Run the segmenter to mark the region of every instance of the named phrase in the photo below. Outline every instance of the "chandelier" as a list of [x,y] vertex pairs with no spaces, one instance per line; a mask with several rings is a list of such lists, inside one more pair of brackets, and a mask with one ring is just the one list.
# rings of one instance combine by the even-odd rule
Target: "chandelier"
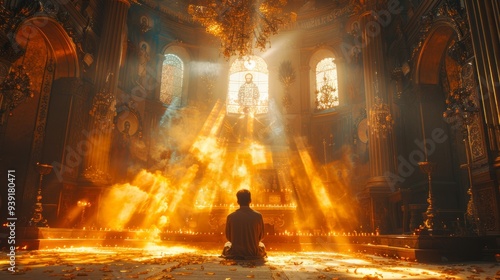
[[283,8],[287,4],[287,0],[262,0],[258,1],[240,0],[201,0],[199,5],[189,5],[188,12],[194,20],[202,24],[206,29],[207,33],[211,34],[219,38],[221,42],[221,51],[224,57],[228,58],[234,55],[240,57],[252,55],[254,49],[265,50],[270,43],[269,37],[278,32],[281,27],[293,22],[296,18],[296,14],[292,13],[284,13]]
[[[0,124],[3,123],[4,117],[4,113],[9,113],[7,114],[12,115],[12,111],[19,105],[29,97],[33,99],[34,94],[31,90],[31,81],[29,76],[24,65],[25,53],[24,54],[21,63],[17,65],[11,67],[8,73],[0,84]],[[24,53],[27,49],[29,40],[29,36],[28,35]]]
[[331,108],[333,108],[337,103],[338,105],[338,97],[333,95],[336,91],[336,88],[333,88],[328,82],[326,75],[323,78],[323,84],[319,90],[316,90],[316,101],[315,99],[316,110],[325,110]]
[[4,79],[0,86],[0,91],[3,97],[3,102],[5,102],[6,108],[1,111],[7,110],[9,112],[14,109],[28,97],[33,97],[33,93],[30,89],[31,83],[29,75],[27,74],[23,65],[18,65],[12,67],[10,71]]

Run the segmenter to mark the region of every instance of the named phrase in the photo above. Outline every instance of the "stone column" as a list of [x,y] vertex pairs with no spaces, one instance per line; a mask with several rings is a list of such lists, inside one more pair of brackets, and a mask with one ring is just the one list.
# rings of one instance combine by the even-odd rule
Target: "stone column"
[[[366,45],[362,49],[364,65],[365,91],[366,105],[368,116],[370,118],[370,112],[375,104],[377,96],[382,102],[387,104],[388,98],[385,82],[384,59],[382,50],[381,31],[382,26],[368,13],[362,16],[363,36],[363,40]],[[369,144],[370,168],[370,187],[389,187],[385,176],[387,172],[391,171],[391,164],[392,158],[390,155],[390,133],[385,134],[381,131],[375,131],[374,127],[378,125],[374,119],[369,119]]]
[[109,152],[111,144],[112,132],[114,128],[113,123],[113,119],[115,115],[115,104],[118,78],[122,54],[124,40],[127,15],[130,4],[129,0],[108,0],[106,3],[106,9],[97,58],[96,67],[95,88],[96,92],[93,98],[90,110],[89,130],[86,135],[92,144],[86,158],[83,173],[83,177],[93,183],[104,184],[109,183],[110,179],[109,172]]
[[130,2],[127,0],[108,0],[106,6],[107,11],[105,14],[105,18],[101,34],[99,47],[96,64],[96,77],[95,81],[96,89],[99,90],[104,87],[108,73],[113,73],[113,76],[110,81],[110,88],[114,90],[117,86],[118,76],[122,55],[123,45],[126,41],[124,37],[128,10],[130,6]]
[[497,105],[500,101],[500,63],[498,59],[500,56],[499,29],[498,16],[500,13],[500,5],[497,1],[489,0],[466,0],[466,5],[472,40],[474,54],[476,61],[476,66],[479,82],[479,90],[484,104],[483,108],[486,122],[489,140],[490,150],[499,152],[500,148],[500,109]]
[[500,3],[496,0],[465,0],[467,16],[469,23],[475,61],[476,73],[478,81],[478,86],[477,91],[481,97],[484,122],[486,127],[487,135],[487,144],[493,167],[490,172],[491,183],[488,177],[475,175],[473,189],[475,202],[479,212],[480,218],[486,231],[498,232],[500,228],[500,190],[498,186],[498,179],[500,175],[500,109],[499,105],[500,101],[500,25],[499,21],[500,7]]
[[156,59],[157,63],[156,68],[156,77],[157,85],[153,92],[153,96],[152,96],[154,100],[160,100],[161,90],[162,71],[164,60],[165,62],[165,55],[162,53],[158,53],[160,54],[156,54]]
[[381,34],[383,28],[374,17],[372,11],[368,11],[360,16],[360,20],[362,29],[362,38],[363,42],[362,49],[366,106],[369,124],[369,139],[368,143],[370,166],[370,177],[364,191],[364,198],[367,200],[365,205],[371,208],[366,210],[370,213],[370,221],[366,221],[373,231],[379,230],[382,233],[389,231],[389,225],[388,221],[389,215],[388,197],[392,190],[395,186],[391,185],[388,175],[393,170],[392,141],[391,128],[386,131],[382,129],[377,130],[376,127],[380,125],[380,121],[376,120],[371,114],[376,104],[388,103],[388,97],[385,82],[385,76],[383,50]]
[[[311,113],[311,96],[307,94],[300,94],[297,102],[299,102],[299,110],[301,117],[301,126],[299,127],[300,135],[310,135]],[[310,67],[309,62],[311,55],[308,51],[302,51],[300,54],[301,58],[299,72],[299,80],[295,82],[300,86],[300,92],[311,92],[310,79],[311,79],[310,72],[311,71]]]

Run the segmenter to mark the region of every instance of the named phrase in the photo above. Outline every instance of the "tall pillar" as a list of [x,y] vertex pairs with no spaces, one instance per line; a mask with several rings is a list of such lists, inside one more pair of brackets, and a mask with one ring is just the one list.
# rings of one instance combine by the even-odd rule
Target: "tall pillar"
[[500,100],[500,3],[496,0],[465,0],[467,15],[469,23],[475,62],[478,85],[477,92],[480,94],[482,103],[483,117],[486,127],[488,141],[487,141],[490,160],[492,166],[489,177],[492,178],[492,182],[485,182],[484,176],[474,178],[474,183],[473,190],[475,203],[485,231],[498,233],[500,229],[500,189],[498,179],[500,175],[500,108],[499,106]]
[[96,92],[92,101],[90,112],[89,129],[86,136],[90,139],[91,145],[86,158],[83,173],[83,177],[93,183],[104,184],[110,182],[109,161],[109,152],[112,138],[113,124],[113,119],[115,115],[115,106],[118,78],[122,54],[124,40],[127,15],[130,4],[129,0],[108,0],[106,3],[106,10],[97,58],[96,67],[95,88]]
[[[310,96],[306,94],[301,94],[299,102],[301,119],[301,127],[299,127],[300,135],[310,135],[311,113],[311,105]],[[300,88],[300,92],[310,92],[310,73],[311,69],[309,63],[310,54],[304,51],[300,53],[301,59],[301,65],[299,69],[299,73],[300,80],[298,81]]]
[[123,45],[125,43],[124,36],[126,36],[125,31],[128,10],[130,6],[130,2],[127,0],[108,0],[106,7],[107,10],[100,38],[100,41],[96,65],[96,73],[95,84],[97,91],[104,87],[108,73],[114,73],[109,84],[111,89],[115,90],[117,85],[119,69],[122,55]]
[[[156,59],[157,63],[156,68],[156,79],[157,81],[161,81],[162,79],[161,75],[164,61],[166,59],[164,54],[162,53],[160,53],[156,55]],[[161,90],[161,86],[159,82],[158,84],[155,88],[152,95],[152,99],[156,100],[160,100]]]
[[500,101],[500,34],[500,16],[500,5],[498,1],[494,0],[467,0],[466,3],[468,17],[471,33],[473,47],[476,63],[476,67],[479,83],[479,88],[483,102],[483,111],[487,127],[490,149],[495,152],[497,157],[500,149],[500,109],[497,105]]
[[[380,98],[380,102],[384,103],[388,103],[388,97],[385,82],[384,60],[382,47],[381,34],[381,26],[372,15],[368,13],[362,16],[362,26],[364,26],[363,39],[366,45],[362,50],[365,82],[365,94],[367,111],[368,115],[376,103],[376,98]],[[369,187],[389,187],[384,174],[391,171],[391,167],[392,158],[390,155],[390,133],[385,133],[381,130],[375,131],[374,127],[377,125],[377,121],[369,116],[370,127],[369,140],[370,174],[370,180]]]
[[388,198],[391,191],[395,186],[391,185],[387,174],[393,171],[392,142],[391,128],[384,129],[381,122],[385,121],[385,118],[379,119],[376,118],[375,111],[380,112],[377,108],[388,108],[388,97],[385,82],[384,60],[381,34],[383,28],[374,17],[372,11],[368,11],[360,16],[363,45],[362,49],[364,72],[365,98],[369,124],[369,139],[368,143],[370,171],[370,177],[364,190],[364,196],[369,217],[368,225],[372,231],[379,231],[383,233],[390,231],[388,222],[389,216]]

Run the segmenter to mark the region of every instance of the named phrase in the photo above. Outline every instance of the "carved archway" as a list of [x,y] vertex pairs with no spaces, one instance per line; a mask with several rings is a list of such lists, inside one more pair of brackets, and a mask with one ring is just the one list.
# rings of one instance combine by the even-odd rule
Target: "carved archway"
[[[23,48],[27,48],[25,55],[21,56],[14,64],[23,64],[31,80],[33,97],[17,107],[5,125],[5,141],[10,145],[5,157],[7,161],[11,160],[20,178],[25,179],[18,183],[19,194],[23,197],[24,218],[29,219],[31,215],[31,203],[35,201],[36,189],[32,186],[37,186],[39,177],[36,167],[37,162],[53,164],[43,157],[48,148],[53,154],[56,146],[61,150],[65,147],[59,147],[59,143],[53,143],[54,139],[65,142],[67,123],[70,118],[71,101],[65,103],[74,88],[68,87],[57,87],[55,83],[66,78],[78,78],[80,74],[80,65],[78,61],[77,48],[60,23],[49,17],[35,17],[27,19],[21,23],[14,34],[16,42],[12,42],[12,46],[16,43]],[[45,203],[56,205],[57,200],[51,202],[49,198],[58,198],[58,189],[53,192],[44,195]],[[47,135],[54,135],[49,123],[51,117],[60,122],[52,125],[59,134],[53,137],[47,138]],[[21,134],[23,141],[17,140]],[[52,212],[54,218],[55,207]],[[56,100],[56,95],[61,98]],[[55,116],[51,112],[56,112]]]
[[416,84],[439,85],[440,66],[444,56],[450,44],[456,37],[455,30],[449,25],[445,23],[439,23],[431,31],[424,42],[416,62],[415,80]]
[[[433,22],[429,27],[425,37],[421,40],[421,46],[418,52],[414,54],[414,64],[413,79],[416,85],[414,93],[417,95],[414,119],[422,135],[417,135],[418,141],[426,141],[427,147],[423,150],[425,154],[425,160],[436,163],[439,171],[433,173],[433,197],[434,208],[446,211],[454,211],[458,213],[465,208],[466,202],[464,198],[467,188],[461,172],[458,168],[465,160],[460,130],[456,130],[443,120],[443,113],[446,109],[446,99],[451,89],[456,88],[460,83],[461,64],[453,58],[451,48],[456,43],[464,38],[451,20],[443,18]],[[449,224],[451,218],[444,215],[436,218],[444,224]],[[433,137],[438,134],[442,136],[439,144]],[[434,147],[429,145],[431,140]]]
[[54,74],[54,80],[64,77],[80,77],[80,67],[78,59],[76,46],[72,40],[68,35],[60,23],[51,18],[43,17],[32,17],[25,21],[18,29],[16,33],[16,40],[20,46],[25,46],[29,35],[28,29],[33,28],[38,31],[39,35],[44,37],[47,47],[52,52],[56,68]]

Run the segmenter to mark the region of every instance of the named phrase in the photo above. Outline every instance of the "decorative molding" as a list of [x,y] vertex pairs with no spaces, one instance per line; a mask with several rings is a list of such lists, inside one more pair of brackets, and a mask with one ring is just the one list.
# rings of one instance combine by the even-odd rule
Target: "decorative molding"
[[294,83],[296,79],[296,72],[292,64],[289,60],[288,60],[281,62],[279,69],[279,80],[283,86],[284,91],[282,101],[284,109],[288,112],[293,103],[293,101],[292,97],[290,93],[290,85]]
[[360,14],[363,10],[363,8],[357,0],[351,0],[351,2],[343,8],[330,10],[326,13],[322,13],[320,14],[316,12],[312,15],[308,16],[299,16],[299,18],[296,22],[291,24],[289,27],[285,27],[284,30],[297,29],[310,29],[326,25],[340,18],[345,17],[356,15]]
[[36,163],[41,161],[47,118],[54,71],[54,61],[50,58],[45,68],[40,94],[33,137],[31,147],[31,151],[28,170],[29,174],[26,179],[24,197],[25,201],[31,201],[35,196],[36,188],[32,187],[37,185],[38,174],[35,169]]
[[110,78],[114,73],[109,73],[104,86],[93,98],[91,110],[89,111],[89,115],[93,117],[93,121],[97,128],[103,131],[108,131],[112,129],[113,123],[112,119],[116,114],[116,110],[115,106],[116,102],[114,94],[110,88]]
[[465,41],[463,40],[459,41],[454,42],[454,44],[449,47],[447,52],[448,52],[449,57],[450,57],[460,65],[463,65],[468,59],[473,54],[468,52]]
[[478,208],[478,211],[481,218],[481,225],[483,230],[488,231],[492,231],[497,230],[496,223],[495,221],[499,218],[497,212],[498,207],[495,202],[495,193],[493,188],[494,186],[490,188],[483,189],[477,191],[476,194],[477,200],[476,204]]
[[[74,96],[73,101],[71,114],[69,122],[72,124],[69,127],[70,130],[68,134],[68,145],[71,147],[78,147],[79,143],[84,139],[88,140],[86,135],[84,133],[85,125],[88,118],[87,114],[88,110],[87,98],[92,90],[92,88],[89,83],[84,83],[80,78],[70,78],[69,84],[69,93]],[[63,174],[63,178],[77,180],[79,172],[78,168],[67,168]],[[67,162],[64,162],[65,167],[69,165]]]
[[388,134],[391,134],[393,129],[394,120],[391,113],[389,105],[385,103],[379,96],[375,96],[374,102],[372,106],[369,110],[368,126],[370,133],[378,138],[379,138],[381,134],[383,138],[386,138]]
[[442,3],[436,7],[426,14],[421,17],[420,26],[420,35],[418,41],[413,45],[411,53],[411,57],[413,61],[415,61],[423,46],[426,39],[427,39],[434,24],[439,21],[445,21],[451,24],[454,30],[456,31],[459,41],[463,40],[469,33],[467,21],[460,8],[457,1],[446,0],[448,1],[442,1]]
[[111,179],[110,175],[99,169],[93,166],[89,166],[84,170],[82,174],[83,178],[95,183],[104,183],[104,184],[108,183],[112,180]]
[[475,118],[473,122],[470,126],[470,138],[472,161],[474,162],[478,160],[483,158],[485,155],[485,148],[483,144],[483,139],[480,127],[480,120],[479,116],[475,116],[474,118]]

